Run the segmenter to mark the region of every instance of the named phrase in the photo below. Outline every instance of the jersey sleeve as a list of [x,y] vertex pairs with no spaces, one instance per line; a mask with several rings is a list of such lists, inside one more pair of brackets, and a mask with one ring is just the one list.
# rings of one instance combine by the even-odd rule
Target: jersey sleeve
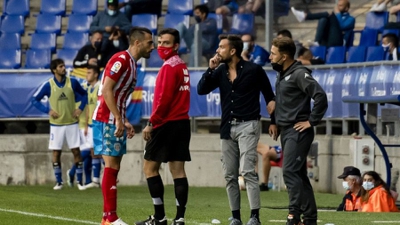
[[120,55],[114,55],[108,62],[104,71],[104,76],[108,77],[115,81],[116,83],[120,79],[121,75],[126,71],[128,63],[129,63],[127,58],[126,57],[122,52]]

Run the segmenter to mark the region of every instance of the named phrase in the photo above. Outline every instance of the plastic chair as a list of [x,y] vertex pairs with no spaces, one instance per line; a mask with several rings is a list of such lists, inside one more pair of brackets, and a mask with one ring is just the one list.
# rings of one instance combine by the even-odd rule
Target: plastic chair
[[51,14],[56,15],[65,16],[66,12],[66,0],[41,0],[40,13],[41,14]]
[[98,6],[98,1],[96,0],[73,0],[72,10],[72,14],[77,14],[92,15],[92,16],[96,15]]
[[217,32],[218,34],[222,34],[223,32],[223,18],[221,14],[209,13],[208,16],[208,18],[212,18],[216,20],[217,24]]
[[348,63],[365,62],[366,54],[367,47],[363,46],[353,46],[348,49],[347,60]]
[[67,32],[82,32],[89,33],[89,31],[90,25],[93,19],[93,17],[89,15],[71,14],[69,17],[68,21]]
[[0,69],[17,69],[21,67],[21,50],[17,49],[3,49],[1,50],[0,59]]
[[326,57],[326,47],[324,46],[312,46],[311,45],[310,50],[313,54],[313,56],[317,56],[323,60],[325,61]]
[[24,23],[25,19],[24,16],[20,15],[5,15],[7,16],[3,16],[1,22],[0,32],[5,33],[15,33],[24,34],[25,28]]
[[146,59],[146,67],[155,67],[159,68],[163,65],[164,61],[160,58],[157,51],[155,50],[154,49],[151,53],[150,58],[148,59]]
[[376,61],[380,61],[384,60],[385,56],[385,54],[384,50],[382,46],[371,46],[367,48],[366,61],[367,62]]
[[30,11],[30,9],[29,0],[4,0],[3,11],[4,14],[7,15],[20,15],[24,17],[26,17],[29,15]]
[[21,49],[21,38],[20,34],[16,33],[2,33],[0,36],[0,48],[1,50],[6,49]]
[[183,22],[186,27],[189,28],[190,22],[190,18],[188,15],[170,14],[166,14],[165,17],[164,28],[175,28],[179,23]]
[[36,29],[36,33],[56,33],[58,36],[61,32],[61,16],[48,14],[39,14],[37,18]]
[[72,68],[73,66],[73,61],[75,58],[78,52],[78,50],[76,49],[61,49],[57,50],[57,58],[59,58],[63,59],[66,67],[68,68]]
[[55,52],[56,48],[56,34],[54,33],[33,33],[31,39],[30,49],[45,49],[49,50],[53,53]]
[[232,20],[232,26],[229,33],[238,34],[253,34],[254,28],[254,14],[234,14]]
[[25,68],[34,69],[46,69],[50,68],[51,54],[51,53],[49,49],[28,49],[26,53],[26,57]]
[[74,32],[72,33],[66,33],[64,37],[64,41],[63,46],[64,49],[79,49],[83,47],[88,41],[88,33],[79,32]]
[[132,26],[140,26],[145,27],[151,30],[151,31],[155,36],[157,33],[157,26],[158,16],[155,14],[136,14],[132,16]]
[[337,64],[344,63],[345,61],[345,59],[346,47],[340,46],[336,47],[330,47],[327,49],[326,56],[326,64]]
[[378,36],[378,30],[370,29],[364,29],[361,33],[360,41],[359,45],[362,46],[375,46],[377,42]]
[[178,14],[189,15],[193,15],[193,0],[169,0],[168,3],[168,10],[167,10],[169,14]]
[[373,29],[378,30],[381,32],[384,28],[384,27],[388,22],[389,17],[389,13],[386,11],[384,12],[368,12],[366,15],[365,29]]

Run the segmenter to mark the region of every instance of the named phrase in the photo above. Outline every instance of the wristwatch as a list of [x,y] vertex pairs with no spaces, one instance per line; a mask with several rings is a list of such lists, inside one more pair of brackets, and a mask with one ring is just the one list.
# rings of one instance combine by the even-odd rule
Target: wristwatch
[[147,126],[152,126],[152,123],[149,121],[148,120]]

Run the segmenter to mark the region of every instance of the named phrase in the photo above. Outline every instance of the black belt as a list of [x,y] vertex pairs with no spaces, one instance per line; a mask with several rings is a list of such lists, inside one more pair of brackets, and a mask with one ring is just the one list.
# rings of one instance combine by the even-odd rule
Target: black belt
[[236,125],[244,122],[255,120],[260,120],[258,119],[253,119],[245,120],[237,118],[233,118],[228,122],[232,125]]

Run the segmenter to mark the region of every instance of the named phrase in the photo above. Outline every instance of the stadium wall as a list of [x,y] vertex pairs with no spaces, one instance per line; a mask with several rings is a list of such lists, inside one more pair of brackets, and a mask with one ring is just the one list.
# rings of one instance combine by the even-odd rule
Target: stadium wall
[[[0,135],[0,158],[2,162],[0,165],[0,185],[41,185],[55,182],[51,161],[52,154],[48,149],[48,135]],[[343,193],[342,182],[336,178],[341,174],[344,166],[349,165],[353,165],[353,154],[350,150],[350,141],[354,138],[347,136],[317,135],[315,140],[318,144],[318,162],[317,166],[319,167],[318,181],[312,180],[313,186],[316,192],[339,193]],[[224,187],[225,183],[222,173],[222,169],[220,159],[220,140],[218,134],[193,134],[190,147],[192,156],[192,161],[186,164],[187,175],[191,186],[201,186]],[[146,185],[146,180],[142,171],[144,142],[140,133],[132,139],[128,141],[128,152],[123,158],[121,171],[119,174],[119,185]],[[64,147],[62,158],[62,166],[64,182],[66,178],[65,174],[72,164],[73,160],[72,155],[68,149]],[[379,149],[375,147],[374,151],[375,159],[374,167],[377,172],[381,173],[386,178],[385,165]],[[396,149],[387,149],[391,162],[396,169],[400,163],[400,152]],[[160,172],[164,180],[165,184],[173,184],[173,180],[169,174],[168,166],[164,163]],[[262,135],[261,140],[265,143],[274,143],[272,139],[266,135]],[[394,143],[397,141],[395,137],[388,138],[382,137],[389,143]],[[271,177],[278,174],[278,168],[272,168]],[[262,175],[261,165],[259,165],[260,178]],[[370,137],[362,137],[366,139]]]

